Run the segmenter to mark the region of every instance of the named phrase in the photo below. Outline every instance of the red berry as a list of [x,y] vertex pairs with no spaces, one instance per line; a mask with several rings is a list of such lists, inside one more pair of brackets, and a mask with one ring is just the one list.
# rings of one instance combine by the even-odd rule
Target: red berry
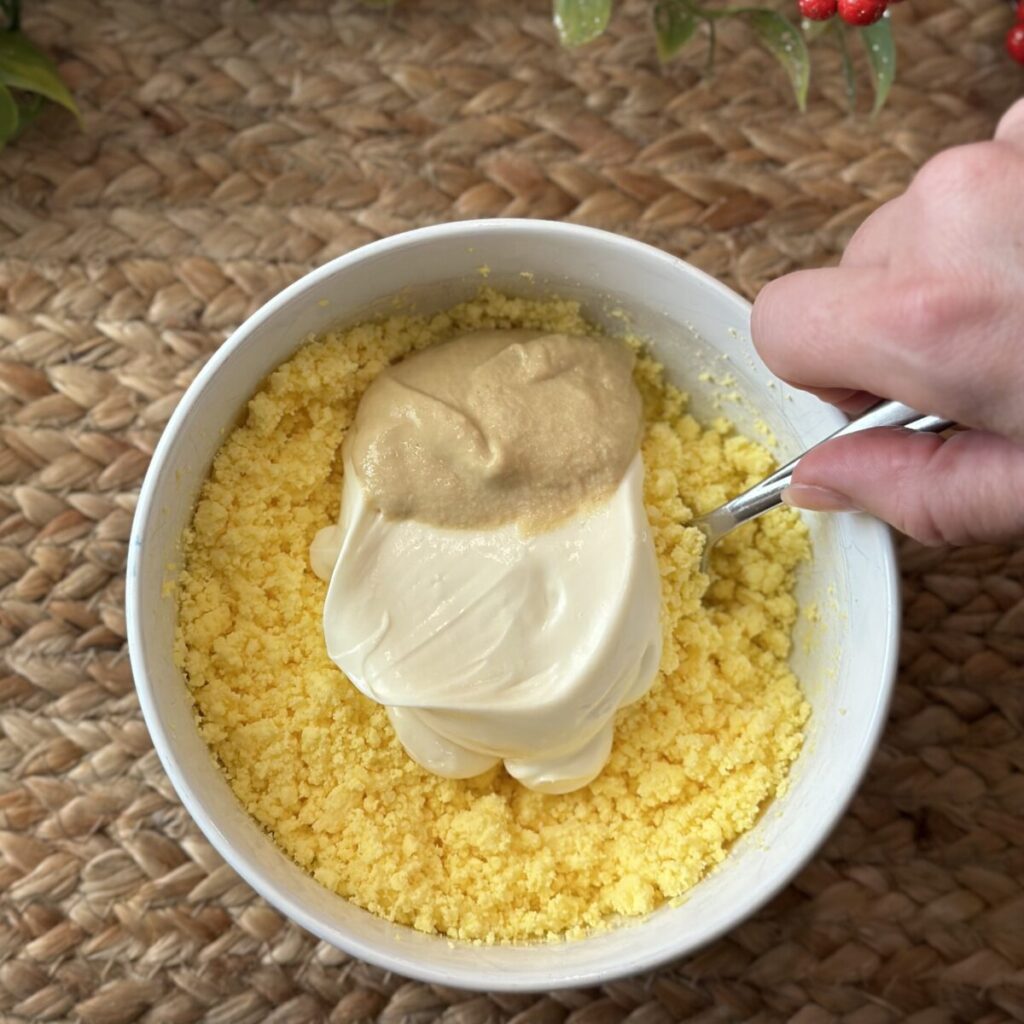
[[827,21],[836,14],[838,0],[798,0],[798,7],[802,16],[810,21]]
[[1018,0],[1016,11],[1016,18],[1018,22],[1024,22],[1024,0]]
[[1006,39],[1006,48],[1012,58],[1019,63],[1024,64],[1024,23],[1018,23],[1009,30]]
[[840,17],[849,24],[857,26],[868,26],[878,21],[883,15],[887,7],[887,0],[838,0],[838,12]]

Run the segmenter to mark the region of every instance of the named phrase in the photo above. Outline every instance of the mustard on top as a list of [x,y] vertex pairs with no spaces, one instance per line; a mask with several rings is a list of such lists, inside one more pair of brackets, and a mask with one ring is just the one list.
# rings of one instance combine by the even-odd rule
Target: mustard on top
[[611,339],[516,330],[475,332],[417,353],[383,371],[364,394],[349,441],[352,463],[372,503],[389,518],[410,519],[452,529],[491,528],[514,522],[525,532],[543,531],[611,497],[638,450],[643,420],[641,400],[633,380],[634,354],[625,344]]

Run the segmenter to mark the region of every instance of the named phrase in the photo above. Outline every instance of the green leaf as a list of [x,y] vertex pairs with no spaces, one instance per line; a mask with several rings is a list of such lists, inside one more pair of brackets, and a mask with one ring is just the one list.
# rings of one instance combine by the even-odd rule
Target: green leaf
[[819,21],[807,19],[802,19],[801,26],[805,38],[807,42],[812,43],[816,41],[837,23],[839,19],[833,18],[827,21]]
[[22,93],[17,97],[19,122],[14,138],[20,137],[24,132],[39,115],[43,109],[46,102],[44,98],[37,94]]
[[70,93],[60,78],[53,63],[21,34],[17,32],[1,32],[0,37],[0,82],[12,87],[41,95],[66,108],[81,120],[78,109]]
[[4,85],[0,84],[0,149],[2,149],[6,141],[14,136],[18,128],[19,118],[17,105],[9,90]]
[[895,76],[896,66],[896,53],[888,13],[881,20],[870,26],[861,29],[861,36],[869,62],[872,83],[875,95],[872,116],[876,115],[883,107],[887,99]]
[[610,20],[612,8],[612,0],[554,0],[554,21],[563,45],[570,47],[580,46],[594,40],[604,32]]
[[691,39],[698,25],[698,17],[674,0],[657,0],[653,15],[658,56],[662,62],[668,62]]
[[789,76],[799,109],[805,111],[810,77],[810,57],[804,38],[796,27],[784,16],[769,10],[753,10],[745,13],[760,42],[781,64]]
[[848,44],[845,25],[838,18],[829,23],[835,25],[835,32],[842,61],[842,65],[848,105],[851,111],[855,111],[857,90],[856,75]]

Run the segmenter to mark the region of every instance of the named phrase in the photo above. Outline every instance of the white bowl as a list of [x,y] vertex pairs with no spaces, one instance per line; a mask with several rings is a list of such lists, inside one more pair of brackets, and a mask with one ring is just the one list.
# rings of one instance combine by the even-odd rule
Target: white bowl
[[899,614],[896,565],[890,535],[880,523],[862,516],[809,516],[815,555],[798,583],[801,603],[816,602],[821,621],[800,620],[792,661],[813,709],[805,745],[787,790],[733,848],[725,862],[675,906],[601,934],[560,945],[472,946],[387,923],[328,891],[289,860],[238,803],[197,731],[185,683],[172,661],[175,603],[162,593],[168,564],[177,561],[177,544],[216,449],[254,389],[311,333],[367,317],[401,291],[421,309],[444,308],[475,294],[486,275],[486,284],[518,294],[556,294],[581,300],[587,315],[614,334],[626,316],[666,367],[670,379],[691,394],[697,416],[718,414],[723,392],[707,377],[731,373],[738,398],[723,409],[742,431],[756,437],[759,420],[773,431],[783,460],[842,425],[840,413],[773,380],[749,344],[749,304],[726,287],[671,255],[614,234],[566,224],[531,220],[462,221],[409,232],[364,247],[306,275],[251,316],[214,355],[184,396],[161,439],[142,489],[133,528],[128,564],[127,609],[130,652],[140,703],[157,752],[183,803],[219,853],[263,897],[311,933],[357,957],[416,979],[481,990],[543,990],[590,985],[641,971],[694,950],[749,916],[790,880],[829,833],[852,796],[880,736],[895,675]]

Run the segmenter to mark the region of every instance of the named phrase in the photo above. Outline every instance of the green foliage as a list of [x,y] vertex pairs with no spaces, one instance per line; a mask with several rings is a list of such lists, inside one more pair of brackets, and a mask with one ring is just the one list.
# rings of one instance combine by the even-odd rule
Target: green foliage
[[840,52],[848,105],[851,110],[855,109],[857,93],[856,73],[850,53],[847,38],[845,26],[837,19],[833,19],[829,24],[835,32]]
[[568,47],[574,47],[586,44],[601,35],[607,27],[611,16],[612,0],[554,0],[554,19],[562,44]]
[[0,83],[0,147],[17,132],[19,123],[19,113],[17,104],[7,87]]
[[810,56],[804,38],[796,27],[782,15],[769,10],[753,10],[745,15],[763,47],[776,58],[788,75],[800,111],[805,111],[810,79]]
[[874,24],[861,30],[861,35],[871,71],[871,80],[875,97],[872,114],[877,114],[885,104],[895,75],[896,65],[896,54],[889,18],[884,18]]
[[[842,55],[844,76],[851,109],[856,95],[856,79],[846,40],[847,28],[836,20],[830,23],[806,22],[799,28],[788,18],[773,8],[756,6],[705,6],[695,0],[654,0],[652,20],[659,59],[665,62],[676,56],[702,25],[706,27],[710,43],[709,66],[713,64],[717,21],[737,17],[749,25],[759,43],[778,61],[789,79],[797,105],[802,112],[806,107],[811,71],[810,53],[807,45],[830,31],[834,32]],[[600,36],[610,21],[613,0],[554,0],[554,21],[566,46],[579,46]],[[874,113],[884,105],[893,80],[896,61],[890,22],[887,16],[873,25],[859,30],[868,58],[875,97]]]
[[60,78],[52,62],[19,32],[7,31],[0,34],[0,81],[10,88],[15,88],[40,95],[64,107],[79,117],[78,110],[70,93]]
[[64,107],[81,120],[76,104],[52,62],[20,32],[20,0],[0,0],[0,10],[6,21],[6,27],[0,30],[0,150],[9,141],[17,137],[39,113],[45,99]]
[[674,57],[679,51],[693,36],[700,24],[697,17],[675,0],[657,0],[654,6],[653,15],[657,49],[659,58],[662,62],[666,62]]

